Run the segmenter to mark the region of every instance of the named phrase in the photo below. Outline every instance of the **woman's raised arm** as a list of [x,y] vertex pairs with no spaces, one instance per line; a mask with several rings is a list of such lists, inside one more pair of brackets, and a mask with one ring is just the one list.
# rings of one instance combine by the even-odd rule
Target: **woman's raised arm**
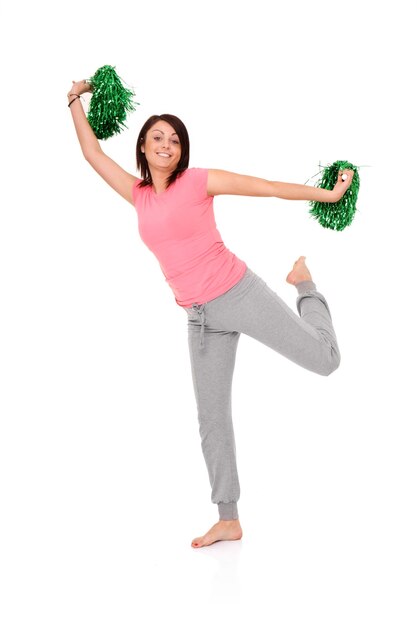
[[[330,203],[337,202],[344,194],[352,182],[353,174],[352,170],[344,170],[339,172],[338,180],[333,190],[329,190],[305,185],[271,181],[259,178],[234,173],[222,170],[210,169],[208,173],[207,193],[212,196],[219,195],[236,195],[266,197],[275,197],[292,200],[308,200]],[[343,182],[342,178],[343,173],[347,175],[347,179]]]
[[90,85],[85,81],[72,82],[74,83],[68,94],[68,101],[71,103],[70,108],[76,131],[82,152],[85,158],[100,176],[116,191],[129,202],[133,204],[132,188],[137,177],[127,172],[103,152],[99,143],[86,117],[83,106],[79,97],[84,93],[91,91]]

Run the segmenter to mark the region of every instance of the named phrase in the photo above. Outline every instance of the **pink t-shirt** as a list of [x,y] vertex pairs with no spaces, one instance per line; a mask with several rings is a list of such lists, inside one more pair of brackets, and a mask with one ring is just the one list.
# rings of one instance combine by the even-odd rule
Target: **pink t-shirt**
[[139,234],[144,243],[156,256],[166,280],[174,293],[177,304],[183,307],[190,307],[193,303],[202,304],[224,293],[236,284],[245,273],[247,265],[226,247],[216,226],[213,209],[213,196],[207,195],[208,169],[190,168],[183,173],[162,193],[156,195],[152,186],[138,187],[138,178],[133,187],[133,198],[138,217]]

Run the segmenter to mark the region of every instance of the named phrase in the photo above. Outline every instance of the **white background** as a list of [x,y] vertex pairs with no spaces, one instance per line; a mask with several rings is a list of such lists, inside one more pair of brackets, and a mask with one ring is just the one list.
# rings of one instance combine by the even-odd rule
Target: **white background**
[[[60,626],[258,623],[268,625],[416,625],[416,562],[415,269],[415,15],[412,2],[238,2],[152,2],[18,3],[2,9],[2,160],[0,256],[1,340],[0,525],[1,622],[5,626],[36,624]],[[215,200],[216,222],[226,244],[295,309],[295,291],[284,279],[298,255],[305,254],[315,282],[329,302],[342,354],[341,367],[327,379],[303,370],[247,336],[240,338],[233,387],[233,410],[241,491],[239,509],[244,539],[194,551],[189,545],[218,519],[201,450],[188,354],[186,316],[175,300],[154,257],[139,238],[135,210],[102,181],[82,158],[65,98],[73,80],[88,78],[103,64],[111,64],[136,93],[139,105],[123,134],[102,143],[104,151],[134,174],[137,131],[152,113],[171,112],[185,121],[191,137],[191,166],[220,168],[277,180],[304,183],[324,164],[346,159],[362,167],[358,210],[352,225],[340,233],[324,229],[308,215],[308,203],[268,199],[220,197]]]

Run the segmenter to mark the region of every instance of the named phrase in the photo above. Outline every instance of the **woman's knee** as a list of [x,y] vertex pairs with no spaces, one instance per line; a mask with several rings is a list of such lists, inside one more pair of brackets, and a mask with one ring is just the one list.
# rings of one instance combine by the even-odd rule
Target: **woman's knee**
[[320,372],[323,376],[328,376],[336,370],[337,370],[340,364],[341,359],[340,354],[338,351],[332,348],[331,353],[322,372]]

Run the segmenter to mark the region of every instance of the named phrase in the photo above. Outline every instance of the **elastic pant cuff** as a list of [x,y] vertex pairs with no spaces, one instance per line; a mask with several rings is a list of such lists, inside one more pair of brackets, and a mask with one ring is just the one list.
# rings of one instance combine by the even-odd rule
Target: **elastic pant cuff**
[[314,282],[312,281],[301,281],[295,285],[297,289],[298,293],[300,295],[308,291],[316,291],[316,286]]
[[236,502],[230,502],[228,503],[218,503],[219,517],[220,520],[229,520],[238,519],[238,515],[237,504]]

